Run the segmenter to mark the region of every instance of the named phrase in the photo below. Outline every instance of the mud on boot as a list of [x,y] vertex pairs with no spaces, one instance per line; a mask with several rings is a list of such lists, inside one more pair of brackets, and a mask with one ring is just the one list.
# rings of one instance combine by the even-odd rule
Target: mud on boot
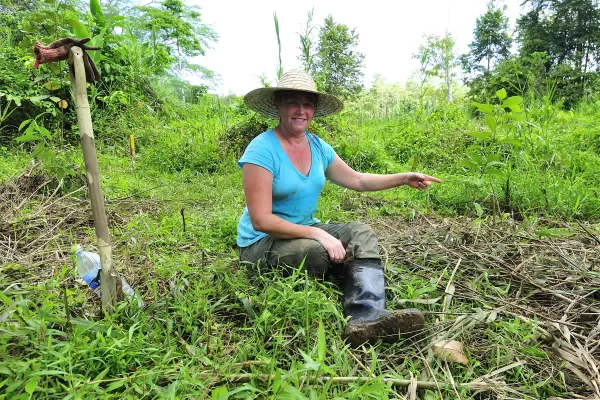
[[424,315],[419,309],[404,309],[395,311],[383,310],[379,311],[379,315],[374,320],[366,321],[360,318],[350,320],[347,325],[344,334],[344,339],[354,348],[366,343],[374,344],[379,340],[388,343],[396,343],[400,338],[409,339],[422,332],[424,325]]
[[355,259],[344,262],[344,268],[345,282],[343,286],[344,302],[344,314],[351,317],[345,331],[344,336],[351,345],[355,347],[367,342],[373,344],[380,340],[389,343],[397,342],[400,337],[405,338],[413,337],[424,328],[424,316],[418,309],[411,309],[391,311],[385,309],[385,286],[383,268],[379,259]]

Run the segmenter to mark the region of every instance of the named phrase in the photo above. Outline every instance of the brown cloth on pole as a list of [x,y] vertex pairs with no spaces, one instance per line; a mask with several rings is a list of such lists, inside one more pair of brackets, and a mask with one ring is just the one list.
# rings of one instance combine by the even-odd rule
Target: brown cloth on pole
[[92,39],[88,38],[79,39],[73,38],[64,38],[54,42],[47,46],[43,46],[38,39],[34,46],[35,61],[34,68],[38,68],[40,64],[62,61],[67,59],[71,47],[76,46],[80,47],[83,52],[83,58],[86,75],[86,82],[93,83],[101,79],[101,75],[93,61],[87,53],[86,50],[100,50],[100,47],[88,46],[84,44]]

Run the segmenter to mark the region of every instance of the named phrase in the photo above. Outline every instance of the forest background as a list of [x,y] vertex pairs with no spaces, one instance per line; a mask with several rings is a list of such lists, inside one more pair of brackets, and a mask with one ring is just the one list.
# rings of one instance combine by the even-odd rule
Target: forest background
[[[2,292],[0,398],[77,398],[86,394],[137,398],[250,397],[322,398],[400,395],[390,378],[408,379],[426,366],[410,358],[389,360],[396,349],[370,348],[357,355],[339,339],[343,320],[335,306],[336,288],[296,276],[276,278],[267,291],[237,265],[235,242],[237,222],[244,204],[238,160],[249,140],[275,123],[247,109],[241,97],[211,95],[211,82],[218,73],[202,66],[202,57],[209,46],[218,46],[218,33],[202,22],[201,9],[176,0],[139,5],[127,1],[1,0],[0,7],[0,216]],[[425,35],[414,57],[420,66],[406,84],[389,83],[377,76],[368,90],[363,86],[364,55],[356,50],[360,32],[331,16],[315,22],[311,10],[298,37],[301,66],[314,77],[320,89],[344,99],[344,112],[312,123],[310,130],[325,139],[352,168],[365,172],[423,171],[446,182],[423,193],[400,189],[371,194],[351,193],[328,184],[325,189],[318,217],[324,221],[364,220],[399,234],[392,244],[414,237],[402,227],[425,221],[439,234],[439,227],[461,220],[467,227],[458,240],[467,242],[489,228],[531,234],[535,240],[570,240],[583,232],[592,242],[578,241],[585,248],[584,269],[596,279],[600,199],[600,6],[596,0],[526,0],[513,32],[509,27],[505,6],[493,0],[476,22],[468,54],[457,54],[452,36]],[[132,320],[125,305],[111,318],[97,320],[97,303],[73,277],[72,243],[94,246],[92,225],[85,210],[85,174],[79,143],[79,131],[66,65],[50,64],[34,68],[33,43],[38,40],[45,44],[66,36],[87,37],[102,50],[89,53],[103,74],[100,83],[87,85],[117,266],[141,292],[149,306]],[[475,344],[502,337],[494,358],[452,368],[453,380],[463,383],[497,370],[517,353],[521,357],[505,379],[519,394],[533,398],[589,392],[594,387],[550,353],[538,339],[539,331],[514,316],[494,319],[480,333],[489,339],[466,337],[473,359],[490,351]],[[452,280],[462,277],[480,297],[462,298],[454,312],[479,312],[492,304],[482,293],[514,297],[512,284],[490,282],[493,267],[473,264],[477,279],[458,269],[436,260],[430,275],[401,274],[410,259],[423,268],[431,265],[428,250],[403,257],[387,254],[390,302],[447,295]],[[452,386],[419,392],[424,399],[467,394],[471,388]],[[448,381],[449,366],[438,360],[428,376]],[[261,77],[266,87],[284,72],[280,49],[272,76]],[[321,377],[364,377],[341,387]],[[447,313],[448,304],[418,303],[433,313]],[[274,13],[273,40],[279,40],[281,27]],[[200,76],[207,85],[191,85],[184,77]],[[585,383],[581,388],[572,380],[573,375]],[[336,333],[325,337],[324,325]],[[586,285],[596,282],[585,274]]]

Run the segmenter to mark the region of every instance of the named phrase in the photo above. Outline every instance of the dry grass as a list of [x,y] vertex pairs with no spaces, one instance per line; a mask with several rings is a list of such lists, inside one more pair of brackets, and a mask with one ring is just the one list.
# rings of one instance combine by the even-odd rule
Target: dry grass
[[[600,356],[600,242],[593,227],[578,223],[570,224],[543,219],[527,224],[518,224],[511,220],[492,225],[467,219],[433,219],[421,216],[408,225],[404,220],[389,219],[373,221],[380,235],[385,257],[390,265],[404,265],[412,274],[437,283],[444,290],[439,297],[416,299],[413,303],[439,306],[429,333],[422,343],[424,352],[440,340],[458,338],[463,341],[472,359],[484,363],[493,364],[496,345],[503,345],[501,336],[493,337],[495,323],[502,321],[519,320],[536,332],[525,340],[546,352],[547,358],[529,357],[515,350],[513,361],[536,364],[538,382],[558,378],[560,370],[566,373],[568,384],[574,393],[600,395],[600,377],[598,369]],[[501,374],[488,374],[484,381],[497,382]],[[412,301],[400,300],[402,307]],[[553,234],[560,237],[542,237]]]
[[[82,186],[66,194],[60,194],[63,183],[47,177],[34,166],[16,177],[0,185],[0,258],[2,262],[0,272],[0,280],[7,282],[19,281],[32,285],[37,285],[52,277],[60,266],[71,263],[74,242],[93,248],[95,240],[93,219],[86,186]],[[128,199],[117,200],[107,205],[108,226],[115,227],[124,225],[136,212],[155,212],[161,207],[151,201],[136,201]],[[112,254],[118,267],[125,265],[129,268],[148,267],[145,262],[125,259],[126,255]],[[122,271],[132,285],[138,283],[129,278],[127,271]],[[113,238],[113,243],[120,244],[120,241]]]

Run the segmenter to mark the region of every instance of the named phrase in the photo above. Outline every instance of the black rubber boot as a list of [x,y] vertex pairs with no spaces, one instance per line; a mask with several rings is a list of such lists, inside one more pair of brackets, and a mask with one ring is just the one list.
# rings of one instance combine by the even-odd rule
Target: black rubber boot
[[356,259],[344,263],[345,282],[343,289],[344,299],[343,306],[344,314],[351,317],[344,333],[345,339],[352,347],[357,347],[366,342],[374,344],[379,340],[389,343],[394,343],[401,338],[411,338],[424,329],[424,317],[420,310],[414,309],[391,311],[385,309],[385,287],[383,270],[380,259]]

